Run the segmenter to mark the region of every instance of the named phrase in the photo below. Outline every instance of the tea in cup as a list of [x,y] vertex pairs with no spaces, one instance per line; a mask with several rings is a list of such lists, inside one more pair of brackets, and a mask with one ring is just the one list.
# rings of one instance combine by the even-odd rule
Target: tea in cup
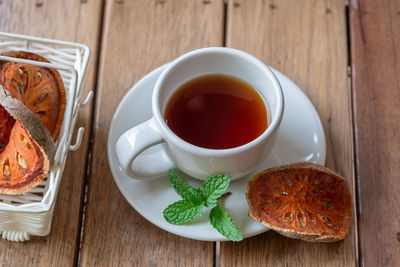
[[[281,86],[270,68],[253,56],[235,49],[219,47],[212,47],[192,51],[178,58],[168,65],[157,80],[152,97],[152,118],[122,134],[116,144],[116,156],[122,168],[127,175],[136,179],[152,178],[164,175],[169,168],[178,168],[193,177],[203,180],[212,175],[224,173],[230,175],[233,180],[248,174],[262,161],[271,150],[275,141],[276,133],[283,115],[284,101]],[[145,150],[157,144],[162,144],[158,152],[142,154]]]

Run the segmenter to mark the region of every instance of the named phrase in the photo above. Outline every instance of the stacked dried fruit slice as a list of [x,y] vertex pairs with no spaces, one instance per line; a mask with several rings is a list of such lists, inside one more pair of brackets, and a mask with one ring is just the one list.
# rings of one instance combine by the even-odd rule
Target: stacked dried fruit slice
[[[0,72],[0,83],[6,89],[16,98],[28,107],[32,112],[36,114],[45,125],[54,139],[57,137],[63,119],[66,101],[66,95],[64,85],[60,75],[56,69],[45,68],[28,64],[13,62],[4,62],[0,62],[1,67]],[[10,51],[1,55],[12,57],[44,62],[49,62],[48,60],[36,54],[22,51]]]
[[[46,176],[50,168],[50,164],[55,152],[55,145],[53,139],[57,137],[63,118],[66,100],[64,85],[57,70],[38,67],[32,65],[13,62],[0,62],[0,190],[1,194],[21,194],[27,192],[41,182]],[[10,52],[2,55],[46,62],[47,60],[35,54],[24,52]]]
[[345,180],[337,174],[325,167],[310,163],[300,163],[269,169],[256,175],[249,183],[246,195],[249,206],[249,216],[254,220],[286,236],[293,238],[297,238],[308,241],[337,241],[345,238],[349,231],[352,219],[351,197],[349,189]]

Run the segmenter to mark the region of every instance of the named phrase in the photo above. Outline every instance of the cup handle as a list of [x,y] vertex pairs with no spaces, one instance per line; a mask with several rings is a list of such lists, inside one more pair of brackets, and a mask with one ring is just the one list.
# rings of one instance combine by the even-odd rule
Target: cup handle
[[116,156],[119,163],[125,173],[132,178],[141,180],[142,179],[146,179],[155,178],[164,174],[171,168],[176,166],[166,153],[163,147],[158,151],[144,155],[139,155],[145,150],[155,145],[165,143],[165,141],[154,124],[154,120],[151,119],[127,131],[121,135],[116,143]]

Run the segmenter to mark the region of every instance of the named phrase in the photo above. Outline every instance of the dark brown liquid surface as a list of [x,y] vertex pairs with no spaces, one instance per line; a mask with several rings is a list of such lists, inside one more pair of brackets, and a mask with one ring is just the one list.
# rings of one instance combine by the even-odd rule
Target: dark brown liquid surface
[[216,149],[225,149],[237,147],[245,144],[255,139],[265,131],[267,127],[267,114],[264,102],[260,96],[252,86],[241,80],[230,76],[220,75],[206,75],[192,80],[185,84],[177,90],[168,102],[165,112],[165,120],[167,124],[174,133],[182,139],[194,145],[205,148]]

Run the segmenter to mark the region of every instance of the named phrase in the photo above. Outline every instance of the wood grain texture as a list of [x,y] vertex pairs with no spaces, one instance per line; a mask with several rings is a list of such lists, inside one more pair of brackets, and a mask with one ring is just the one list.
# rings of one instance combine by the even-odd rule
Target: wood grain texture
[[141,1],[120,1],[108,0],[106,4],[103,36],[101,52],[100,67],[93,132],[94,132],[93,147],[87,209],[85,217],[84,234],[81,261],[82,266],[207,266],[213,265],[214,247],[213,242],[201,242],[179,237],[164,231],[148,222],[130,206],[119,191],[110,172],[106,151],[108,130],[114,111],[123,97],[133,84],[151,70],[190,50],[206,46],[222,46],[223,36],[223,2],[219,0],[204,1],[198,0],[183,1],[173,0]]
[[361,266],[400,266],[400,182],[399,178],[400,160],[400,109],[399,105],[400,91],[400,2],[392,0],[384,1],[359,1],[351,1],[350,12],[353,91],[356,137],[356,153],[358,160],[357,176],[359,184],[359,228],[360,256]]
[[[347,82],[347,59],[345,6],[343,2],[334,0],[320,1],[309,0],[305,1],[272,1],[260,0],[256,1],[230,0],[228,6],[227,35],[227,46],[244,50],[258,57],[266,63],[281,71],[299,85],[315,105],[323,124],[327,139],[327,160],[326,165],[346,178],[352,188],[354,182],[352,117],[350,102],[350,89]],[[286,238],[272,232],[236,243],[229,242],[221,243],[221,266],[353,266],[357,264],[356,231],[354,224],[350,233],[344,241],[335,243],[310,243]]]
[[[80,111],[76,127],[84,126],[86,130],[80,151],[69,153],[60,187],[59,195],[57,200],[51,232],[47,237],[33,237],[30,241],[23,243],[14,243],[4,240],[0,240],[0,259],[1,265],[8,266],[72,266],[77,262],[80,225],[80,213],[82,205],[83,187],[86,166],[88,139],[90,132],[91,107],[89,105]],[[102,1],[32,1],[26,0],[22,1],[4,0],[0,2],[0,31],[10,32],[83,43],[89,46],[92,54],[86,74],[83,97],[94,88],[96,61],[101,17]]]

